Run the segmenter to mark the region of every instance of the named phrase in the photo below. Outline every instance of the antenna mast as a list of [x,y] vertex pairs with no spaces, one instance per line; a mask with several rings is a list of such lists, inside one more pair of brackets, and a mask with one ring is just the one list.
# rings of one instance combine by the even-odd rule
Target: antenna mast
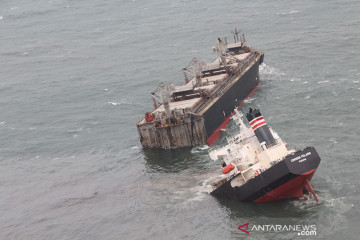
[[[232,31],[232,32],[234,35],[234,40],[235,44],[237,42],[239,42],[239,33],[240,33],[235,26],[235,31]],[[240,43],[241,41],[241,35],[240,37]]]

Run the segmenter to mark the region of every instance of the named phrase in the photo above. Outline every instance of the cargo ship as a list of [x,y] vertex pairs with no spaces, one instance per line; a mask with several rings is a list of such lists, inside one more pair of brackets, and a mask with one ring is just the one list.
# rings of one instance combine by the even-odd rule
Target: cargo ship
[[217,38],[217,46],[212,49],[218,54],[218,58],[213,61],[208,63],[204,60],[194,58],[188,66],[183,69],[185,84],[178,86],[161,83],[155,91],[151,93],[154,109],[150,112],[145,113],[145,117],[136,124],[140,141],[143,147],[156,147],[169,148],[188,147],[202,145],[212,145],[219,136],[220,130],[225,128],[233,112],[234,107],[240,107],[249,96],[255,91],[259,84],[259,65],[263,62],[264,54],[262,51],[246,46],[244,33],[241,36],[235,28],[233,43],[228,43],[226,37],[223,39]]
[[287,144],[268,125],[258,109],[251,110],[247,113],[246,117],[251,127],[246,126],[242,120],[243,114],[235,108],[234,120],[239,127],[240,132],[228,138],[228,144],[218,149],[210,150],[210,157],[214,160],[221,160],[223,169],[222,170],[221,179],[212,184],[214,188],[211,194],[217,197],[246,202],[267,202],[287,198],[298,198],[314,196],[315,200],[319,201],[317,196],[310,183],[312,178],[320,163],[320,158],[314,147],[307,147],[299,150],[293,149],[287,150]]

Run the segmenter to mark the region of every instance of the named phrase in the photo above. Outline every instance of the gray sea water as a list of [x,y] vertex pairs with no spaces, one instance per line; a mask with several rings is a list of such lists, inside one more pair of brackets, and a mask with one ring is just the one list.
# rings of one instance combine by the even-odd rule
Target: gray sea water
[[[139,0],[72,1],[68,0],[1,0],[0,5],[0,239],[244,239],[359,239],[360,201],[359,181],[360,103],[360,1],[304,1],[166,0],[147,1]],[[235,26],[245,34],[248,45],[265,51],[265,63],[260,68],[261,86],[242,108],[259,107],[267,121],[289,145],[294,147],[315,146],[323,160],[311,182],[321,201],[289,200],[263,204],[241,203],[217,199],[208,194],[210,181],[221,172],[220,163],[210,161],[207,146],[176,150],[143,150],[138,139],[135,125],[152,106],[150,94],[161,81],[183,83],[182,70],[194,56],[211,60],[216,57],[211,50],[217,38],[227,35],[232,40],[230,32]],[[251,231],[249,236],[237,228],[248,222],[253,225],[316,225],[316,236],[299,236],[295,231]],[[220,143],[231,130],[223,131]]]

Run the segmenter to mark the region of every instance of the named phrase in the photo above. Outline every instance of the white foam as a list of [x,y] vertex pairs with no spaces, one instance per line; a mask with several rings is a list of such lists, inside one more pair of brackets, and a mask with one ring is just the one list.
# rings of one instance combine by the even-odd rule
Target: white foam
[[263,74],[270,75],[281,76],[286,75],[275,68],[267,65],[264,63],[259,66],[259,71]]
[[0,20],[3,20],[5,18],[2,16],[0,16]]
[[201,145],[203,146],[198,146],[193,148],[191,151],[191,153],[200,153],[204,151],[209,149],[209,146],[205,145]]
[[252,98],[250,98],[245,100],[244,102],[247,103],[251,103],[254,99],[255,101],[256,97]]
[[226,177],[226,175],[222,174],[218,174],[214,175],[212,172],[211,176],[202,181],[202,185],[204,188],[204,189],[212,191],[213,187],[212,184]]
[[329,80],[324,80],[326,81],[319,81],[318,83],[320,84],[329,82]]
[[108,104],[111,104],[115,106],[121,103],[112,102],[108,102]]
[[131,105],[134,103],[126,99],[121,99],[120,101],[116,102],[109,101],[108,104],[115,105],[113,106],[120,105]]
[[278,15],[285,15],[298,13],[301,11],[297,10],[292,10],[288,12],[281,12],[275,13]]
[[200,151],[201,150],[205,150],[209,149],[209,146],[207,145],[201,145],[203,146],[199,146]]
[[309,95],[305,97],[305,99],[309,99],[310,97],[310,95]]
[[67,131],[70,133],[77,133],[82,131],[84,129],[82,128],[77,128],[79,129],[69,130]]
[[300,200],[296,201],[291,201],[288,203],[299,209],[303,209],[304,210],[309,208],[310,207],[314,206],[318,204],[313,198],[312,195],[310,199],[310,197],[303,197],[298,199]]

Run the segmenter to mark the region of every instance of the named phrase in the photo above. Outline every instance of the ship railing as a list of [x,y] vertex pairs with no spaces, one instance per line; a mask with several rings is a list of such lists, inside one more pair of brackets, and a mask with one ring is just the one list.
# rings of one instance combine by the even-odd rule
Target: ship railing
[[205,65],[202,67],[202,71],[209,71],[219,69],[221,68],[220,64],[207,64],[209,65]]
[[[214,93],[210,98],[205,101],[204,101],[196,108],[195,112],[197,112],[201,110],[206,104],[207,103],[217,97],[220,96],[231,87],[231,84],[226,84],[230,81],[232,77],[233,76],[229,77],[221,83],[219,85],[216,89],[213,90],[213,94]],[[253,54],[242,63],[240,67],[241,69],[245,69],[260,53],[260,52],[256,50]]]
[[267,149],[268,148],[271,148],[272,147],[283,143],[284,142],[280,139],[275,139],[275,142],[271,144],[266,144]]
[[[250,57],[243,62],[240,67],[241,69],[245,69],[249,64],[258,54],[256,51],[255,54]],[[213,97],[221,95],[231,87],[231,85],[228,85],[222,89],[221,90],[220,92],[216,93],[217,94],[213,96]],[[222,86],[226,84],[232,77],[230,77],[227,79],[222,84]]]
[[258,51],[254,51],[255,54],[253,54],[248,58],[244,61],[240,67],[243,68],[251,62],[259,53]]
[[156,128],[160,128],[179,125],[185,124],[184,123],[183,117],[179,119],[175,119],[177,120],[172,122],[171,121],[169,122],[163,123],[162,124],[160,120],[156,121],[153,122],[153,126]]

